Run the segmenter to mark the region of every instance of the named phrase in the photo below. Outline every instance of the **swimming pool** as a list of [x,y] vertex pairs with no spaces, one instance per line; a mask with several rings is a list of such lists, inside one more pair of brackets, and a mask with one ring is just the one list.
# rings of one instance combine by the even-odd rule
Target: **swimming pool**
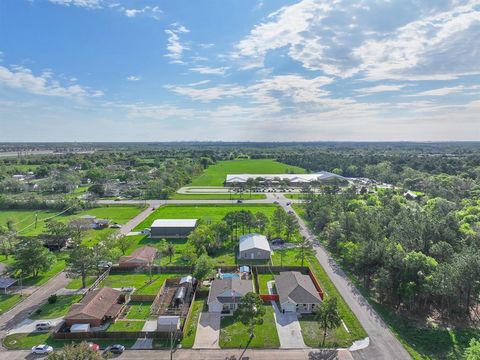
[[235,273],[223,273],[219,276],[221,276],[221,279],[227,278],[231,278],[240,277],[240,275]]

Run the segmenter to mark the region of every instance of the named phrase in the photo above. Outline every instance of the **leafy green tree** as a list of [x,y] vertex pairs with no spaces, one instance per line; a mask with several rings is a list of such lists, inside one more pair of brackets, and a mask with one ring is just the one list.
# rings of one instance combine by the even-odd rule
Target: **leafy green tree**
[[174,256],[175,252],[175,248],[174,244],[170,243],[167,243],[167,245],[164,251],[165,256],[168,256],[169,258],[169,263],[172,263],[172,257]]
[[22,273],[23,276],[37,276],[41,272],[49,271],[55,259],[54,255],[49,250],[44,247],[42,242],[36,238],[32,237],[27,237],[20,240],[15,247],[13,269]]
[[264,213],[259,211],[254,214],[254,220],[255,226],[259,231],[260,233],[264,233],[269,223],[269,219],[268,218]]
[[132,243],[132,242],[131,238],[124,235],[120,235],[115,238],[114,242],[113,242],[115,247],[119,249],[121,251],[122,255],[125,255],[127,250],[129,249]]
[[265,314],[265,309],[263,305],[263,301],[257,293],[249,292],[242,298],[242,302],[238,306],[237,310],[235,311],[235,315],[244,325],[248,326],[250,337],[253,338],[255,326],[263,324],[263,317]]
[[341,325],[341,319],[340,315],[338,311],[337,299],[334,297],[328,297],[323,300],[320,305],[316,307],[314,314],[315,318],[318,322],[321,329],[323,329],[323,337],[321,346],[324,347],[326,337],[328,330],[332,330],[335,329]]
[[310,240],[309,240],[304,237],[303,236],[297,246],[297,253],[295,254],[295,258],[296,260],[300,260],[302,268],[304,266],[304,262],[307,258],[311,256],[315,256],[315,251],[313,250],[313,246]]
[[60,250],[65,244],[68,238],[72,237],[72,231],[67,224],[52,219],[46,222],[46,235],[51,239],[53,244]]
[[273,217],[271,222],[275,233],[277,236],[281,236],[285,227],[286,218],[286,214],[284,210],[282,208],[278,207],[274,212]]
[[212,260],[208,255],[204,254],[203,253],[198,259],[195,266],[193,275],[199,282],[200,283],[212,273],[213,269],[213,264]]
[[86,280],[89,275],[95,272],[98,264],[95,263],[95,258],[94,253],[92,249],[84,245],[79,245],[72,250],[67,260],[67,266],[66,271],[68,276],[75,278],[80,277],[82,281],[82,288],[86,288]]
[[296,214],[288,214],[285,219],[285,236],[287,241],[290,241],[293,235],[298,231],[299,227],[298,221],[296,216],[294,215]]
[[464,356],[465,360],[480,360],[480,339],[478,339],[472,338],[469,343],[469,346],[466,348]]

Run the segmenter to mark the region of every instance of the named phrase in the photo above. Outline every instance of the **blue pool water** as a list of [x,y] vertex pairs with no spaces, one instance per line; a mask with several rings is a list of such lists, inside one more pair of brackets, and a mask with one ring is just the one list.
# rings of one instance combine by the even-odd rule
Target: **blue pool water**
[[240,277],[240,275],[239,274],[231,273],[222,273],[221,276],[222,280],[224,278],[229,278]]

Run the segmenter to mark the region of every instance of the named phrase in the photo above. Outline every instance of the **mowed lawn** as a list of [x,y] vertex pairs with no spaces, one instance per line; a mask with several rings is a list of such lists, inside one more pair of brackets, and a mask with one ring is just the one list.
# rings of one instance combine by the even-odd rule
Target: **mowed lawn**
[[149,318],[150,314],[150,308],[152,304],[152,302],[145,302],[131,301],[128,305],[128,312],[126,318],[129,319],[138,319],[145,320]]
[[301,168],[284,164],[272,159],[240,159],[234,160],[220,161],[217,163],[208,167],[203,173],[203,174],[193,180],[188,186],[223,186],[227,174],[239,174],[243,173],[256,174],[272,174],[295,173],[305,173],[305,170]]
[[157,209],[134,229],[138,231],[142,229],[150,227],[154,220],[159,219],[192,219],[196,218],[206,222],[216,222],[221,221],[228,212],[244,210],[249,210],[253,213],[259,212],[263,212],[267,217],[271,218],[277,206],[273,204],[216,204],[188,205],[176,205],[170,204],[168,205],[162,206]]
[[29,318],[34,320],[37,319],[52,319],[61,317],[67,314],[71,306],[81,300],[82,296],[78,295],[63,295],[57,297],[57,301],[53,304],[47,303],[43,304],[39,309],[32,314]]
[[274,275],[272,274],[259,274],[257,275],[259,287],[258,292],[259,290],[259,294],[269,294],[267,283],[274,280]]
[[[221,318],[220,343],[220,348],[244,348],[247,344],[249,340],[249,333],[248,326],[246,326],[237,319],[236,316],[227,316]],[[263,305],[266,311],[263,320],[263,324],[255,327],[254,333],[255,335],[249,345],[250,348],[278,348],[280,345],[273,314],[274,311],[271,305]]]
[[18,294],[11,295],[9,294],[0,294],[0,315],[6,312],[15,306],[22,298],[22,296]]
[[183,194],[175,193],[169,198],[179,200],[240,200],[250,200],[265,199],[267,195],[263,194],[256,194],[254,193],[250,194],[249,192],[245,192],[242,194],[187,194]]
[[152,274],[152,281],[151,283],[149,274],[145,273],[123,272],[108,275],[108,277],[100,284],[103,287],[119,288],[126,287],[135,287],[136,289],[135,294],[144,295],[156,295],[167,278],[178,278],[186,275],[185,274],[175,273],[170,273]]
[[[57,215],[61,212],[56,212],[44,210],[37,211],[33,210],[0,211],[0,226],[6,226],[8,220],[12,220],[16,230],[21,236],[35,236],[40,234],[45,231],[46,225],[46,219],[52,218],[59,221],[67,222],[85,215],[92,215],[101,218],[105,218],[109,219],[113,222],[120,224],[124,224],[137,215],[142,211],[142,207],[132,206],[109,206],[107,207],[101,207],[84,210],[78,213],[65,215],[65,214]],[[109,229],[97,231],[92,230],[90,235],[95,235]],[[38,216],[35,226],[36,215]]]

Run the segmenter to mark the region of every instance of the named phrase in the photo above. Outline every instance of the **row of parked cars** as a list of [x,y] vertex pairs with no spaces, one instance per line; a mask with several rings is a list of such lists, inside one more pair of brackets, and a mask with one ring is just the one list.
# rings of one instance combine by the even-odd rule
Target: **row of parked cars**
[[[32,354],[40,355],[44,355],[49,354],[53,352],[53,347],[49,345],[43,344],[32,347]],[[125,346],[124,346],[120,344],[117,344],[109,346],[103,351],[103,354],[107,355],[111,353],[112,354],[122,354],[125,350]],[[100,350],[100,346],[98,344],[92,343],[88,343],[88,346],[90,350],[94,352],[98,352]]]

